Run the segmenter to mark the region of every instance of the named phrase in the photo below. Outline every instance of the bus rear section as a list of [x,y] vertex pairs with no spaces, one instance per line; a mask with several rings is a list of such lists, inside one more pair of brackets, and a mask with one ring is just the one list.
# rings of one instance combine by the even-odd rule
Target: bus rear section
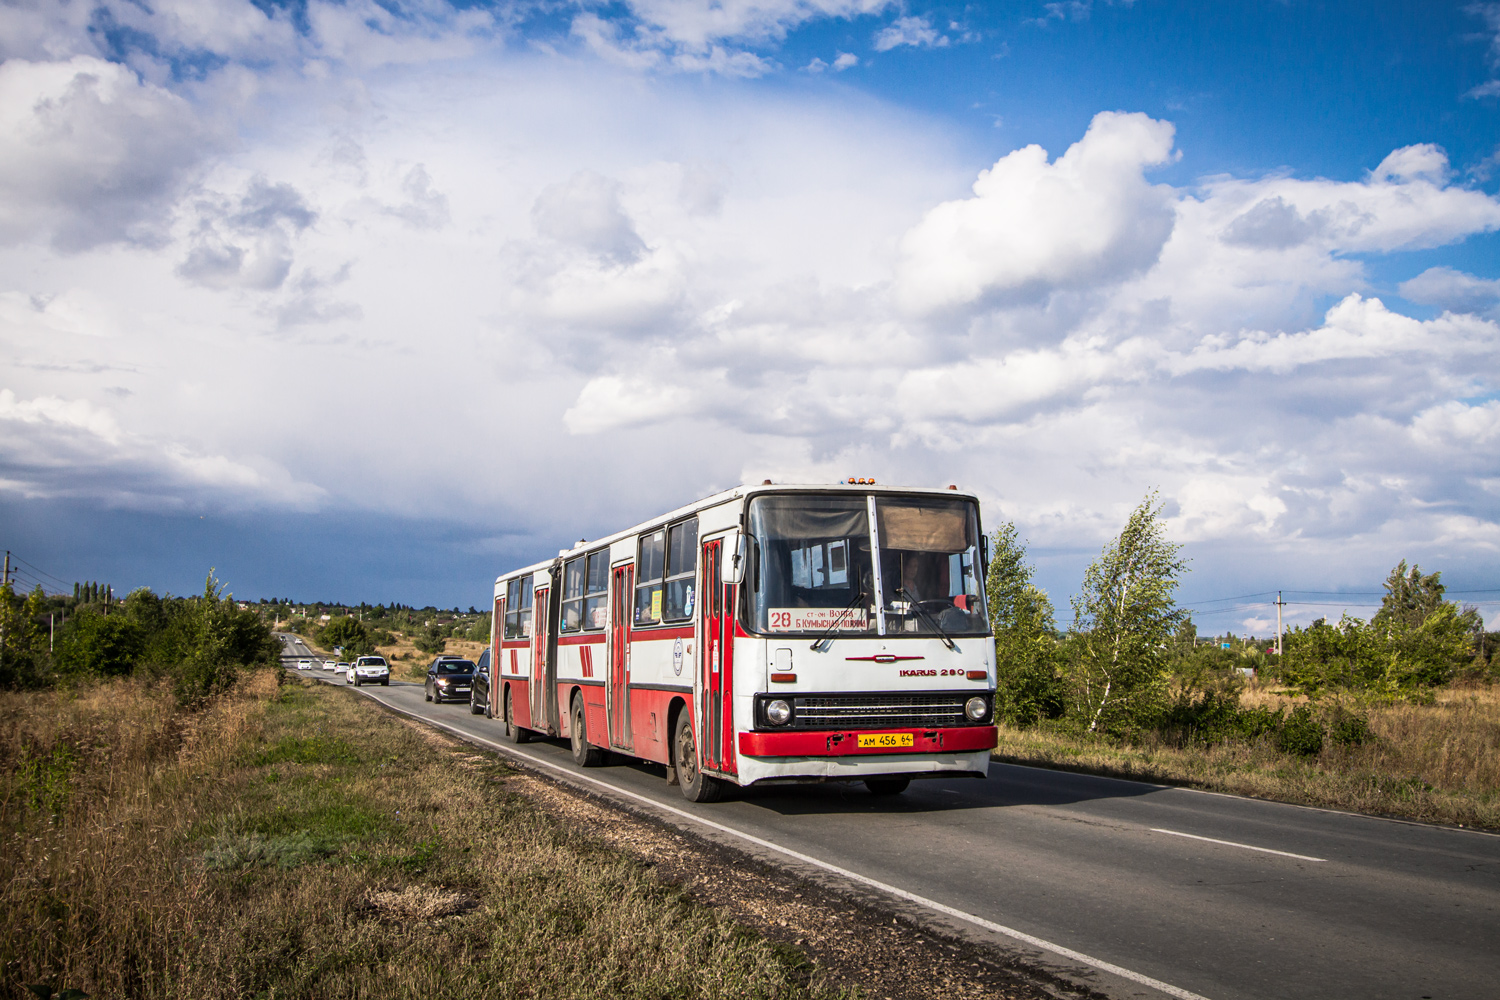
[[501,578],[496,585],[495,661],[508,669],[491,693],[493,715],[504,721],[507,682],[514,726],[570,740],[580,764],[599,763],[604,749],[661,763],[690,800],[711,801],[728,785],[861,779],[876,793],[900,792],[911,778],[985,774],[995,744],[993,644],[983,601],[983,543],[976,500],[952,491],[875,489],[865,486],[740,488],[563,554],[551,564]]

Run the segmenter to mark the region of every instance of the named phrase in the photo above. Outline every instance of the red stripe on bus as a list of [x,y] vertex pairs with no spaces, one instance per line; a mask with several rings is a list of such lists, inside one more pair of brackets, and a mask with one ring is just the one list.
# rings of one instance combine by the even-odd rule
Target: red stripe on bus
[[686,639],[693,638],[695,634],[695,626],[690,625],[682,627],[630,629],[630,641],[635,642],[675,639],[681,638]]
[[602,644],[605,640],[605,636],[602,632],[589,634],[560,636],[557,641],[559,646],[568,645],[597,644]]

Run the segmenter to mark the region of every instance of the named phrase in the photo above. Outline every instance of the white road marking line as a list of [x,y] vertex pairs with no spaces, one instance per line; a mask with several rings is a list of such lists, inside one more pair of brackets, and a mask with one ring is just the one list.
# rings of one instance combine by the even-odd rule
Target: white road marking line
[[1153,832],[1157,832],[1192,839],[1233,847],[1315,862],[1324,862],[1328,859],[1314,857],[1262,847],[1208,837],[1200,836],[1162,828],[1150,828]]
[[[988,930],[1143,985],[1180,1000],[1209,1000],[1201,995],[1009,927],[988,920],[716,822],[540,758],[387,703],[381,702],[393,710],[466,739],[481,743],[500,752],[561,773],[570,780],[587,782],[614,794],[621,795],[794,859]],[[375,700],[374,693],[359,692]]]

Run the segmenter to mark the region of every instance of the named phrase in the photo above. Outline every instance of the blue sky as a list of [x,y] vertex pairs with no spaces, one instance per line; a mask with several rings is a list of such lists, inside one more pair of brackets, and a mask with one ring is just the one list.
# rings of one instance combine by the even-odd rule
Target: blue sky
[[[1500,446],[1500,128],[1500,4],[1243,2],[929,4],[855,0],[650,0],[498,4],[75,0],[3,9],[0,32],[0,542],[51,576],[192,592],[211,564],[240,596],[481,606],[496,573],[743,480],[832,481],[854,473],[902,483],[962,483],[1029,539],[1041,581],[1062,609],[1086,564],[1148,490],[1157,490],[1193,568],[1181,592],[1188,603],[1273,590],[1368,593],[1402,557],[1440,571],[1473,601],[1500,600]],[[1199,621],[1203,628],[1266,632],[1267,610],[1254,599]]]

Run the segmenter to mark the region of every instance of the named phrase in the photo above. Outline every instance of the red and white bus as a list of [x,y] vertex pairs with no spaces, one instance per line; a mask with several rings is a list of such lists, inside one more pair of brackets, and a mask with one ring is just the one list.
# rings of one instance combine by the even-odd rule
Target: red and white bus
[[914,777],[985,775],[996,743],[994,647],[984,601],[985,542],[976,498],[955,490],[876,487],[871,480],[817,486],[745,486],[718,494],[497,578],[494,591],[489,711],[517,744],[542,734],[569,739],[578,764],[597,765],[607,750],[663,764],[690,801],[713,801],[729,785],[861,779],[874,794],[899,794]]

